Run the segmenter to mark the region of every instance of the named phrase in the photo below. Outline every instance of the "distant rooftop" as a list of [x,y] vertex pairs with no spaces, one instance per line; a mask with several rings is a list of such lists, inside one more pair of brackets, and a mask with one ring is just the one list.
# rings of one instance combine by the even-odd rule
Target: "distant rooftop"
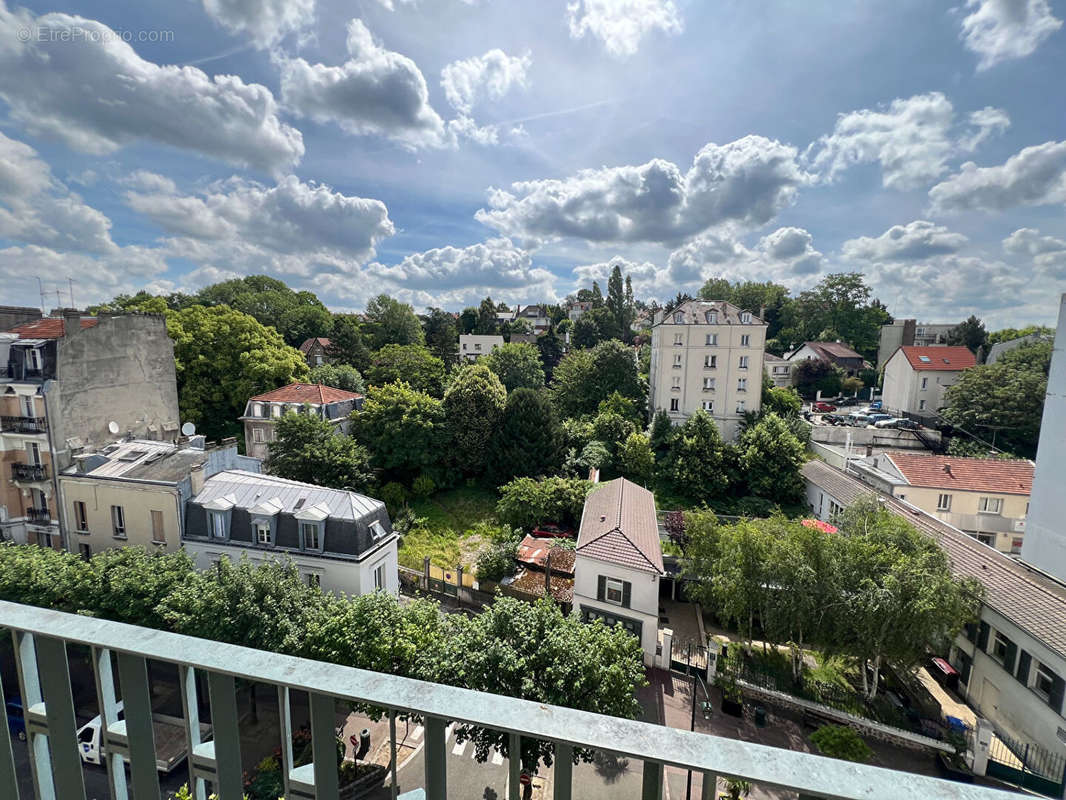
[[960,371],[976,366],[976,359],[973,353],[967,348],[963,346],[902,346],[900,349],[910,365],[915,370]]
[[133,439],[114,443],[96,453],[88,454],[78,459],[80,466],[68,469],[64,474],[106,478],[116,478],[175,483],[186,477],[190,471],[209,460],[208,452],[202,448],[182,447],[166,442],[150,440]]
[[[689,300],[678,306],[662,317],[660,324],[677,324],[674,319],[678,313],[682,313],[685,324],[695,324],[704,325],[708,324],[706,316],[707,312],[717,312],[717,324],[729,325],[734,324],[744,324],[740,322],[741,314],[751,312],[745,312],[733,304],[723,301]],[[758,325],[766,323],[755,314],[751,314],[751,322],[746,324]]]
[[[63,337],[65,322],[63,318],[50,317],[24,323],[12,328],[10,332],[17,333],[21,339],[57,339]],[[98,318],[81,318],[80,323],[82,329],[95,326],[98,322]]]
[[619,478],[594,487],[586,499],[581,522],[576,552],[599,560],[616,563],[634,569],[664,574],[654,497],[650,491],[623,478]]
[[322,384],[293,383],[253,397],[249,401],[271,402],[306,403],[321,405],[349,400],[359,399],[363,396],[357,393],[326,386]]
[[306,355],[317,341],[323,348],[328,349],[330,346],[330,339],[322,337],[307,338],[299,347],[299,350]]
[[954,489],[965,491],[986,491],[1006,494],[1027,495],[1031,493],[1035,463],[1027,460],[959,457],[895,451],[886,455],[892,462],[910,485],[918,487]]

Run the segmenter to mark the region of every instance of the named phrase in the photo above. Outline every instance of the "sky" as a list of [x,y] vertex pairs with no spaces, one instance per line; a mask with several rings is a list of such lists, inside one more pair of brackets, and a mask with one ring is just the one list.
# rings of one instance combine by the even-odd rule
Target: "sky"
[[781,282],[798,293],[831,272],[860,271],[893,316],[950,323],[975,313],[993,328],[1053,323],[1066,272],[1066,0],[897,0],[891,3],[743,0],[125,0],[0,4],[0,303],[46,306],[100,302],[120,293],[186,291],[232,277],[265,273],[314,292],[334,310],[359,310],[381,292],[422,307],[462,308],[487,296],[512,304],[557,301],[620,265],[640,298],[664,300],[714,278]]

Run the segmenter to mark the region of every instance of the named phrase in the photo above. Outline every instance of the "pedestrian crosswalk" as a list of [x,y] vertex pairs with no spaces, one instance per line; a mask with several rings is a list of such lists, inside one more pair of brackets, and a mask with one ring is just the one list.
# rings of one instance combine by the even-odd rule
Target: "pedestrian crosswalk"
[[[476,751],[471,740],[467,739],[462,742],[455,741],[451,750],[451,755],[462,758],[469,749],[471,759],[476,759]],[[411,732],[409,738],[412,742],[417,743],[421,741],[424,735],[424,727],[418,724]],[[489,760],[495,766],[504,765],[505,759],[497,749],[493,748]],[[446,728],[446,743],[452,740],[456,724],[452,723]]]

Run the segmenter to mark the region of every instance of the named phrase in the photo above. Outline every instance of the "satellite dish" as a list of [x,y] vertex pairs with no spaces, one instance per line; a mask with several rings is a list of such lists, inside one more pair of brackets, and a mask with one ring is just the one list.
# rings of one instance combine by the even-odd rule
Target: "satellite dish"
[[108,429],[111,434],[118,434],[120,430],[120,427],[116,421],[110,421],[108,424]]
[[196,432],[196,428],[194,424],[190,422],[185,422],[181,427],[181,432],[183,436],[189,437],[193,436]]

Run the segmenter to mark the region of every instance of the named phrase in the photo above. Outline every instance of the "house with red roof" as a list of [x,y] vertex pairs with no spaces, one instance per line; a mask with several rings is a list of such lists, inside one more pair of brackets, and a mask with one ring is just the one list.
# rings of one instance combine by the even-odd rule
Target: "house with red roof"
[[309,366],[313,367],[328,363],[332,363],[332,359],[329,357],[330,339],[322,337],[313,337],[305,340],[298,348],[305,358]]
[[943,407],[946,390],[956,382],[963,371],[976,366],[975,355],[965,346],[900,346],[885,364],[882,400],[883,406],[888,412],[933,413]]
[[861,480],[878,490],[908,503],[1002,552],[1017,554],[1021,551],[1035,464],[1030,460],[960,457],[913,452],[893,451],[870,456],[850,464],[849,471]]
[[319,384],[294,383],[253,397],[247,401],[244,414],[239,418],[244,426],[246,454],[256,458],[264,459],[268,458],[269,443],[276,440],[276,422],[287,412],[310,414],[331,422],[338,433],[347,433],[350,413],[362,407],[364,395]]
[[586,623],[601,620],[609,625],[621,625],[640,640],[646,665],[655,665],[658,636],[659,580],[665,574],[654,497],[650,491],[623,478],[595,485],[586,498],[575,551],[573,608]]
[[785,355],[785,360],[790,362],[794,366],[801,361],[811,359],[823,361],[844,370],[848,376],[855,376],[860,371],[871,366],[861,355],[847,345],[839,341],[827,342],[805,342],[799,347]]

